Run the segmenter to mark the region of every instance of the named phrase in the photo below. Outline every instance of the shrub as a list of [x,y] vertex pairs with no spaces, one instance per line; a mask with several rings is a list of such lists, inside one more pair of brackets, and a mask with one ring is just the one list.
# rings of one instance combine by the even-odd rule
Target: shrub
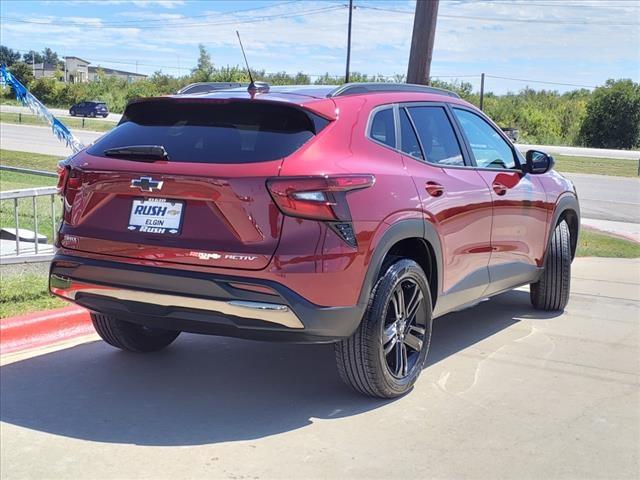
[[617,80],[609,79],[604,86],[596,89],[587,105],[586,114],[580,128],[580,139],[588,146],[600,148],[623,148],[628,149],[640,146],[640,84],[636,83],[629,79]]

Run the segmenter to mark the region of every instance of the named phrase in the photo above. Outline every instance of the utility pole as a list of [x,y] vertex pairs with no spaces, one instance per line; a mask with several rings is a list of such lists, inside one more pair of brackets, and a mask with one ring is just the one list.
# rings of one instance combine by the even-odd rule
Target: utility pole
[[484,91],[485,75],[483,72],[481,75],[480,95],[480,107],[479,105],[480,110],[483,110]]
[[349,0],[349,7],[348,26],[347,47],[346,68],[345,79],[345,83],[349,83],[350,71],[350,65],[351,43],[352,21],[353,4],[353,0]]
[[430,72],[430,68],[433,52],[437,15],[439,0],[417,0],[416,5],[409,63],[407,73],[407,83],[422,84],[429,85]]
[[32,50],[32,73],[34,80],[35,78],[35,54]]

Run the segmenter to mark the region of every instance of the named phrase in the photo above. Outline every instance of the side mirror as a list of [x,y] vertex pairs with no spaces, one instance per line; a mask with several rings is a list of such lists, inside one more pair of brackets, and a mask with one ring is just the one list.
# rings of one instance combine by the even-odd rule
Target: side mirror
[[553,157],[543,152],[535,150],[530,150],[526,152],[526,173],[537,174],[542,174],[547,172],[553,168],[555,164],[555,161]]

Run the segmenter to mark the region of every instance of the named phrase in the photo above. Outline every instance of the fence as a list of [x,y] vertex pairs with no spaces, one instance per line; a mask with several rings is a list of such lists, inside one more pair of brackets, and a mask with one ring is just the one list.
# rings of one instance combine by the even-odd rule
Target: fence
[[[12,222],[14,226],[15,239],[0,239],[0,263],[4,264],[49,261],[53,256],[53,246],[58,218],[59,209],[55,207],[60,201],[56,187],[40,187],[0,192],[0,212],[2,212],[3,234],[11,234],[11,230],[4,225],[5,221]],[[20,216],[26,217],[25,222],[29,227],[33,227],[33,235],[30,231],[20,230]],[[41,230],[50,233],[50,244],[46,242],[49,238],[44,236],[45,243],[41,244]],[[49,197],[50,201],[45,203],[43,209],[43,202],[38,202],[38,198]],[[12,208],[6,209],[7,202],[12,204]],[[20,208],[25,206],[25,198],[28,208]],[[31,216],[26,212],[31,209]],[[11,215],[7,215],[7,211],[11,211]]]

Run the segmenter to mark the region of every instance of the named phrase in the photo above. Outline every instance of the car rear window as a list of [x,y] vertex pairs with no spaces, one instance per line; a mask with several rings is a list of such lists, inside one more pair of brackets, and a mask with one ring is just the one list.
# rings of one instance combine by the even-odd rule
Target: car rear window
[[165,148],[170,161],[225,164],[262,162],[285,157],[293,153],[313,137],[327,124],[327,120],[312,113],[291,106],[253,102],[210,103],[202,102],[175,102],[159,101],[134,103],[127,108],[122,120],[118,126],[96,142],[88,151],[91,155],[104,156],[104,151],[113,148],[137,145],[160,145]]

